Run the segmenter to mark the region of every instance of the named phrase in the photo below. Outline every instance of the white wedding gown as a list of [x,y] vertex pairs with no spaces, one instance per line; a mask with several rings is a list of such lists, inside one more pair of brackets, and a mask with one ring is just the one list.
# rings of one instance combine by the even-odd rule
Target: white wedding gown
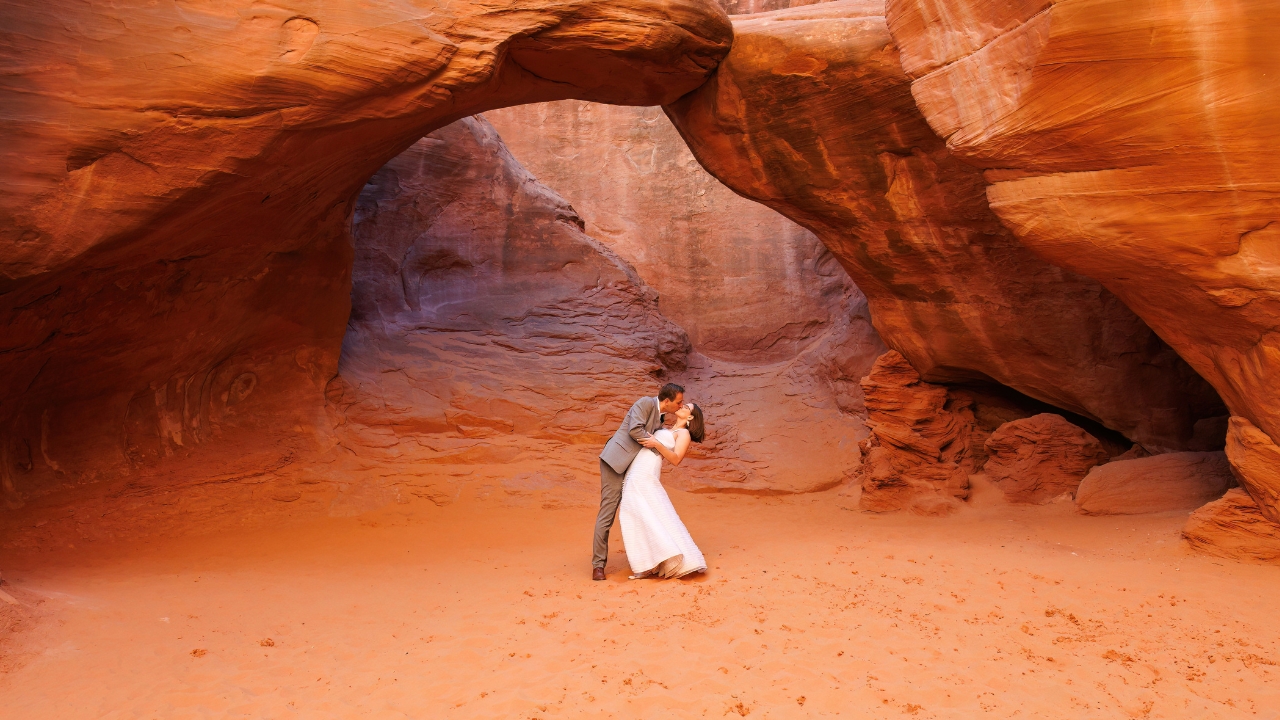
[[[628,561],[635,575],[650,573],[659,577],[674,578],[706,570],[705,559],[679,517],[660,481],[663,458],[655,451],[643,448],[626,472],[619,510],[619,519]],[[654,432],[654,438],[667,447],[674,449],[675,437],[671,430],[663,428]]]

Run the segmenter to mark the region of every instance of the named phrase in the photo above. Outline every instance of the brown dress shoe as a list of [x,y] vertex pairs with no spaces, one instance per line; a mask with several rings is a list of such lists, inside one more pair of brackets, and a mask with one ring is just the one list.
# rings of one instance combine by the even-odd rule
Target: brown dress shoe
[[602,581],[606,579],[605,572],[603,568],[593,568],[592,579],[594,581]]

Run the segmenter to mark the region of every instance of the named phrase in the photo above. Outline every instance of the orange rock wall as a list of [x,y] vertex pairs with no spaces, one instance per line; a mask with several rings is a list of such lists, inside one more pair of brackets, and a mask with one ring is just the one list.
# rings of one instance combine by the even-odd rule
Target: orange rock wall
[[1280,486],[1267,458],[1280,455],[1280,337],[1275,330],[1280,313],[1280,187],[1274,146],[1280,137],[1280,53],[1272,32],[1280,7],[1262,0],[1173,3],[1150,0],[1027,0],[1011,3],[983,0],[889,0],[887,17],[920,110],[955,155],[985,169],[991,207],[1027,247],[1061,266],[1096,279],[1124,301],[1216,388],[1235,417],[1232,433],[1259,432],[1236,445],[1250,457],[1231,457],[1239,480],[1272,520],[1280,518]]
[[952,154],[918,111],[879,3],[847,0],[734,19],[735,45],[710,82],[666,108],[702,164],[731,187],[784,213],[821,236],[868,297],[874,322],[884,340],[931,381],[995,381],[1053,405],[1096,420],[1155,450],[1182,449],[1191,442],[1197,419],[1222,413],[1213,391],[1117,298],[1094,280],[1050,264],[1020,244],[988,207],[982,174]]
[[729,46],[730,28],[720,7],[699,0],[412,4],[324,5],[301,1],[265,6],[227,0],[196,5],[90,4],[56,1],[10,5],[0,23],[6,67],[0,129],[7,140],[0,152],[0,349],[0,491],[11,506],[80,482],[129,477],[135,491],[199,478],[233,482],[282,468],[333,444],[321,391],[335,372],[348,309],[351,215],[361,186],[376,170],[426,133],[464,116],[504,105],[572,97],[644,105],[669,101],[699,85]]
[[793,357],[829,327],[845,295],[859,293],[845,271],[814,235],[768,207],[738,196],[701,168],[660,108],[634,108],[566,101],[509,108],[486,113],[515,155],[533,174],[565,196],[586,222],[586,231],[626,257],[659,293],[662,312],[685,328],[698,352],[726,360],[768,362]]
[[870,323],[866,299],[820,240],[773,210],[738,196],[702,169],[661,110],[565,101],[503,109],[486,113],[512,151],[535,176],[564,195],[584,220],[586,230],[635,266],[644,281],[658,292],[660,311],[687,331],[692,345],[689,370],[673,375],[688,388],[687,396],[705,408],[714,431],[680,468],[672,469],[667,480],[683,489],[768,493],[791,492],[829,487],[846,479],[858,467],[865,411],[859,382],[884,347]]
[[882,512],[909,509],[919,514],[946,515],[958,507],[957,501],[968,498],[970,484],[967,476],[975,470],[972,437],[976,428],[972,402],[968,398],[951,396],[946,387],[925,382],[901,354],[891,350],[880,357],[862,383],[869,413],[870,435],[863,444],[865,454],[862,470],[862,492],[859,503],[863,510]]
[[1065,493],[1074,494],[1090,469],[1108,460],[1109,454],[1097,438],[1057,414],[1042,413],[1033,416],[1005,423],[986,439],[985,446],[988,456],[984,469],[987,476],[1012,503],[1042,503],[1051,501]]
[[654,393],[663,376],[685,367],[689,347],[685,332],[658,313],[656,295],[625,261],[583,232],[581,221],[565,201],[530,175],[505,149],[496,132],[482,119],[467,118],[432,133],[376,172],[355,207],[353,307],[339,370],[327,393],[339,440],[339,460],[349,455],[359,459],[345,469],[378,468],[372,476],[356,475],[373,484],[392,485],[439,500],[457,491],[451,484],[491,464],[501,464],[509,477],[533,471],[554,478],[576,478],[595,469],[592,459],[635,398]]

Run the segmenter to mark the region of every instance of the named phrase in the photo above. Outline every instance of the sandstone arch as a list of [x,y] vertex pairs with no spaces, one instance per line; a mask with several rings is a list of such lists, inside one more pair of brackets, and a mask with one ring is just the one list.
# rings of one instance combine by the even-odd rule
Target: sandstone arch
[[1024,247],[989,208],[982,173],[948,150],[918,109],[879,1],[845,0],[735,18],[735,46],[709,82],[666,108],[704,167],[738,192],[774,208],[820,235],[867,295],[877,329],[890,347],[899,351],[930,381],[960,382],[993,380],[1030,396],[1097,421],[1156,451],[1185,449],[1194,437],[1198,420],[1223,413],[1214,391],[1123,303],[1092,278],[1054,265]]
[[1262,1],[1196,3],[1098,0],[1036,0],[1024,2],[889,0],[887,14],[920,110],[956,156],[985,169],[991,207],[1028,247],[1060,265],[1098,280],[1123,300],[1218,390],[1233,416],[1228,447],[1234,470],[1265,516],[1280,523],[1280,482],[1274,469],[1280,426],[1276,318],[1280,313],[1280,271],[1276,254],[1280,199],[1274,148],[1280,115],[1276,97],[1280,60],[1270,29],[1279,15],[1275,4]]
[[9,503],[86,482],[130,477],[137,491],[154,484],[250,478],[326,443],[322,390],[333,374],[346,320],[351,256],[349,225],[355,196],[372,173],[422,135],[461,117],[502,105],[566,98],[640,104],[666,103],[700,84],[728,48],[732,30],[719,6],[698,0],[622,0],[569,2],[386,3],[356,7],[299,2],[268,6],[239,2],[101,6],[56,1],[8,5],[0,19],[10,56],[0,120],[9,139],[0,169],[0,321],[7,329],[0,347],[6,370],[0,378],[0,477]]

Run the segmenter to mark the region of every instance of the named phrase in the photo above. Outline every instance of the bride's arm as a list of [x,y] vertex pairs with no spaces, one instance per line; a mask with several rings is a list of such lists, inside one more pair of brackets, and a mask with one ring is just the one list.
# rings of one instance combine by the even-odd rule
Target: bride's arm
[[674,466],[678,466],[684,457],[690,444],[690,434],[683,430],[676,433],[675,450],[670,449],[653,438],[646,438],[641,444],[657,452]]

